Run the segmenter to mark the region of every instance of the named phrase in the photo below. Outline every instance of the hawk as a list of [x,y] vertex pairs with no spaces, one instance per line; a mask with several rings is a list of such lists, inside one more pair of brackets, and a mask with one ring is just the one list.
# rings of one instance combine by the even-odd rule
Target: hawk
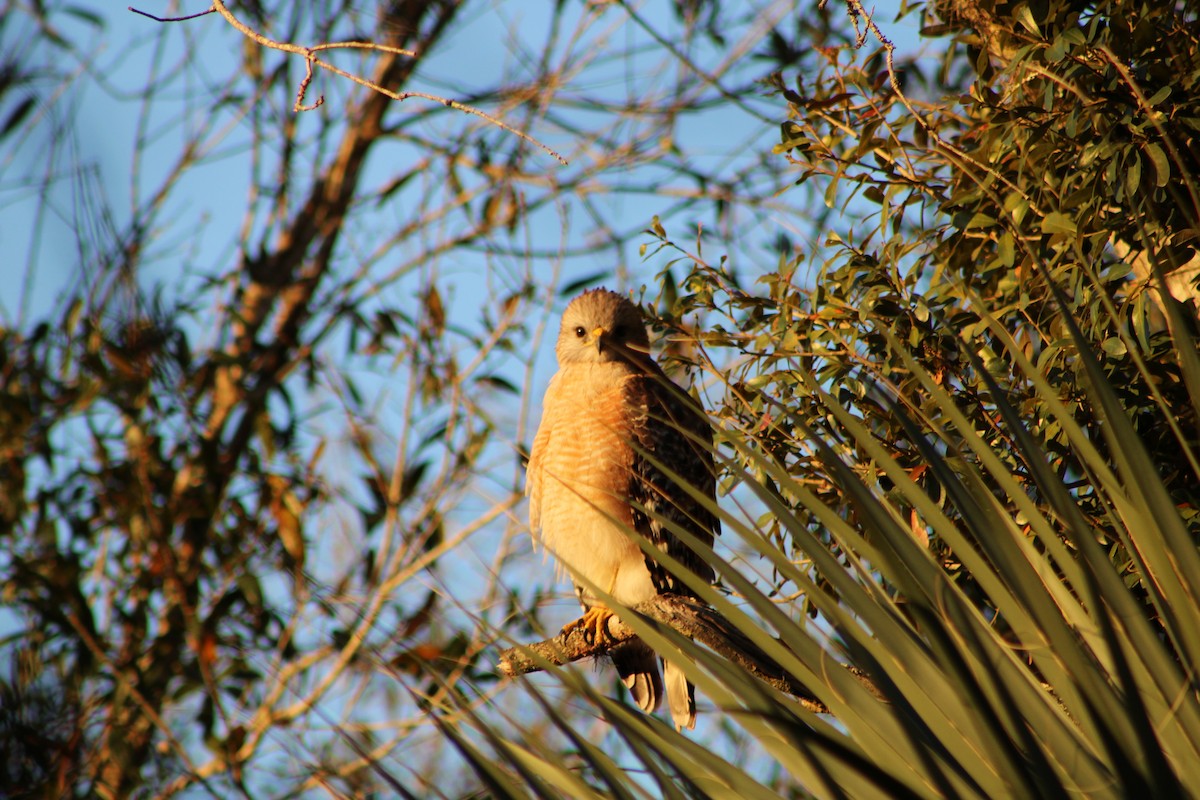
[[[585,586],[590,582],[627,607],[666,593],[695,596],[685,583],[640,549],[633,536],[642,537],[708,583],[715,577],[712,567],[673,533],[672,524],[710,547],[720,526],[710,507],[698,502],[660,466],[715,503],[715,478],[709,421],[698,404],[663,373],[650,355],[646,330],[640,310],[621,294],[598,288],[576,297],[565,309],[556,345],[558,368],[545,393],[541,422],[532,447],[527,473],[531,531],[575,584],[585,615],[563,629],[582,627],[594,638],[602,638],[612,611]],[[655,652],[638,638],[615,647],[609,655],[636,704],[647,713],[658,708],[665,692],[676,728],[695,728],[694,688],[677,665],[665,660],[661,677]]]

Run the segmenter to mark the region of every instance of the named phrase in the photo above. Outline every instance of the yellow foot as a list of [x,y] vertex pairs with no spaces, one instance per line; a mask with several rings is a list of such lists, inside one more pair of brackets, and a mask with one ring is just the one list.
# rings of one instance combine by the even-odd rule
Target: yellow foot
[[582,629],[585,634],[585,641],[591,645],[607,641],[611,639],[607,626],[609,620],[615,615],[609,609],[597,606],[593,606],[580,618],[569,623],[562,628],[562,634],[566,635],[577,629]]

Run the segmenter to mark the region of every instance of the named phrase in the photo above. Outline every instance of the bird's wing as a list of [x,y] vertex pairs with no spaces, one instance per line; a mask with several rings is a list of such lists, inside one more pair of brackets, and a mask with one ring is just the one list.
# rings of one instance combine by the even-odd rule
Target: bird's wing
[[[707,419],[693,401],[660,372],[630,380],[628,405],[635,415],[629,426],[633,451],[629,496],[633,503],[633,524],[637,531],[706,582],[714,580],[714,570],[708,562],[684,543],[671,529],[672,524],[686,531],[710,548],[720,523],[712,510],[693,497],[664,472],[663,467],[715,503],[715,469],[711,450],[712,432]],[[651,558],[646,560],[658,592],[693,594],[687,587]]]

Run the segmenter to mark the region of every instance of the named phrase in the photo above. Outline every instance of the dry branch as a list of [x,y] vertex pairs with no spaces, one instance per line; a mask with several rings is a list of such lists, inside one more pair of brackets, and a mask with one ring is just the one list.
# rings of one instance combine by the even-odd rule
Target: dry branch
[[514,128],[478,108],[444,97],[417,91],[397,92],[389,89],[383,84],[371,81],[342,69],[316,56],[317,52],[336,49],[363,49],[391,55],[401,55],[417,59],[418,51],[363,41],[330,42],[308,46],[274,40],[248,26],[233,15],[222,0],[211,0],[211,7],[205,11],[181,17],[160,17],[130,6],[129,11],[159,22],[183,22],[216,12],[237,31],[264,47],[303,56],[305,60],[306,73],[299,86],[293,108],[294,112],[314,110],[324,104],[323,94],[312,104],[305,104],[306,94],[313,77],[313,66],[319,67],[340,76],[396,101],[403,101],[409,98],[425,99],[465,113],[474,115],[534,145],[564,165],[568,163],[565,158],[527,133]]
[[[805,686],[757,646],[725,617],[703,603],[676,595],[660,595],[654,599],[631,607],[633,611],[649,621],[668,627],[704,645],[779,691],[797,697],[803,706],[814,713],[830,713],[830,709]],[[585,630],[578,628],[547,640],[505,649],[499,655],[498,672],[510,677],[540,671],[544,662],[559,665],[603,654],[615,646],[636,636],[634,630],[614,616],[608,623],[609,640],[589,643]],[[851,667],[845,667],[856,679],[875,690],[866,675]]]

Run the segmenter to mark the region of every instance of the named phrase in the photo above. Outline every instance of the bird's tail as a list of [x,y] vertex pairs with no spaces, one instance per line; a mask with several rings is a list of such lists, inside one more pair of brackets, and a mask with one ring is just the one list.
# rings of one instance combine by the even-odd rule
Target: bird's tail
[[660,705],[664,692],[664,687],[658,664],[658,660],[653,650],[639,639],[635,638],[611,650],[610,655],[621,678],[635,703],[645,712],[652,712]]
[[671,661],[664,661],[664,680],[669,710],[677,730],[694,729],[696,718],[693,684],[688,681],[683,670]]

